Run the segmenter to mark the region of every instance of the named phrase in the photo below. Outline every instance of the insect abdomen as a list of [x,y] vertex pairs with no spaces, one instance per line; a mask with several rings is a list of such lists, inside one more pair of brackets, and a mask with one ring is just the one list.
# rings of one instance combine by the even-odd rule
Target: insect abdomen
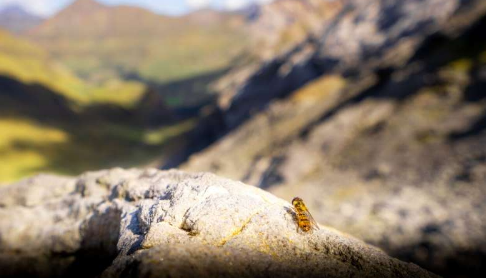
[[306,214],[307,213],[302,212],[298,212],[298,223],[300,228],[305,231],[309,231],[311,228],[311,224],[309,219]]

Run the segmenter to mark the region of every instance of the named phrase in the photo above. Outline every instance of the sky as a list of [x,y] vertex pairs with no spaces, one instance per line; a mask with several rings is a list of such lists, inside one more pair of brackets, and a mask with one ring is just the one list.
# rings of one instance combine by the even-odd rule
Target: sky
[[[197,9],[209,7],[219,9],[233,10],[241,8],[252,3],[267,3],[273,0],[96,0],[110,5],[123,4],[134,5],[144,7],[158,13],[173,15],[180,15]],[[23,7],[28,11],[45,17],[54,14],[61,9],[75,0],[0,0],[0,8],[8,5],[17,4]]]

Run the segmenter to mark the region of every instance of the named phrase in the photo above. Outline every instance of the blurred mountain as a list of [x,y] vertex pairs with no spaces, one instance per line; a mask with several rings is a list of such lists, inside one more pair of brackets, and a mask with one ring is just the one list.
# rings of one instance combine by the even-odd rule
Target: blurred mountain
[[156,14],[144,9],[130,6],[106,6],[93,0],[77,0],[71,5],[29,32],[29,37],[47,49],[53,56],[57,57],[80,76],[95,83],[112,78],[127,78],[163,83],[189,78],[226,68],[231,60],[245,45],[242,31],[243,21],[241,15],[203,10],[181,17],[171,17]]
[[[36,44],[17,37],[5,31],[0,30],[0,131],[0,158],[3,162],[0,166],[0,181],[14,180],[41,171],[54,171],[58,173],[73,174],[92,169],[121,165],[131,166],[149,163],[155,160],[164,160],[161,154],[179,150],[185,140],[181,135],[191,128],[192,123],[179,121],[162,97],[138,82],[133,81],[113,80],[99,85],[87,83],[75,75],[67,68],[53,59],[49,54]],[[170,143],[174,137],[178,137],[177,143]]]
[[82,101],[84,92],[83,88],[84,86],[83,82],[72,73],[69,69],[50,58],[49,54],[40,47],[31,42],[13,35],[6,31],[0,29],[0,74],[12,78],[17,79],[21,82],[28,83],[39,83],[56,91],[65,96],[74,100]]
[[[483,31],[486,26],[486,5],[485,1],[431,0],[391,1],[301,1],[281,0],[269,5],[252,16],[252,23],[277,33],[261,37],[258,52],[267,54],[246,61],[223,77],[217,85],[221,92],[217,114],[221,124],[220,137],[217,142],[190,158],[181,168],[193,171],[207,171],[256,185],[288,200],[298,195],[306,200],[318,221],[348,232],[382,248],[392,255],[415,263],[447,277],[482,277],[486,255],[485,200],[486,158],[486,39]],[[288,39],[283,35],[300,23],[310,27],[291,34]],[[327,16],[314,16],[326,5]],[[285,47],[279,49],[280,42],[285,42]]]
[[32,14],[26,11],[21,6],[17,5],[11,5],[0,8],[0,27],[10,31],[14,33],[21,33],[30,29],[40,24],[43,20],[43,18]]
[[344,1],[333,1],[311,0],[302,1],[290,0],[279,0],[266,5],[256,5],[249,7],[246,11],[250,32],[253,39],[255,54],[265,61],[288,51],[297,44],[307,39],[310,34],[316,33],[321,29],[342,10]]
[[90,84],[79,78],[66,66],[51,57],[51,55],[40,46],[28,40],[13,35],[0,29],[0,75],[4,75],[24,83],[33,84],[40,84],[70,100],[77,105],[86,105],[94,103],[110,103],[126,107],[133,106],[141,97],[145,90],[145,85],[134,81],[128,81],[116,80],[99,84]]
[[[244,18],[237,14],[203,10],[180,17],[171,17],[158,15],[144,9],[127,6],[106,6],[92,0],[79,0],[47,20],[27,31],[16,35],[0,30],[0,128],[3,132],[0,138],[0,157],[4,162],[0,168],[0,181],[14,179],[42,171],[54,171],[59,173],[76,174],[86,170],[114,166],[140,166],[164,160],[170,154],[186,147],[186,132],[193,127],[199,109],[213,99],[208,84],[226,71],[231,60],[245,47]],[[53,134],[45,140],[31,134]]]
[[[0,29],[0,100],[1,112],[2,116],[28,116],[41,121],[73,123],[80,121],[87,121],[83,117],[100,119],[105,118],[120,122],[129,122],[136,118],[148,120],[132,122],[141,125],[162,125],[172,121],[169,109],[164,106],[164,100],[143,84],[133,81],[114,80],[99,85],[95,84],[89,84],[72,73],[70,69],[55,61],[49,54],[36,44],[15,36]],[[125,116],[121,111],[126,110]]]

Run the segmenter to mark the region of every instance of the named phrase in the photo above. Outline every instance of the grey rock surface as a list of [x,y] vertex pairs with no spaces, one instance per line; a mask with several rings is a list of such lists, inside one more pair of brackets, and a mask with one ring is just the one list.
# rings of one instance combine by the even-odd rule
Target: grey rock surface
[[[235,128],[257,112],[265,109],[272,100],[286,96],[310,81],[325,74],[333,74],[358,75],[381,69],[389,70],[401,68],[430,38],[435,36],[454,37],[472,24],[486,12],[486,3],[482,0],[410,0],[406,1],[396,0],[338,0],[334,1],[306,0],[298,1],[288,0],[275,2],[264,9],[253,28],[267,30],[274,35],[263,36],[268,40],[279,33],[281,41],[270,43],[266,41],[258,48],[258,52],[271,51],[273,59],[266,59],[257,66],[253,64],[231,72],[228,79],[224,78],[220,89],[223,93],[220,99],[220,107],[224,113],[225,121],[230,128]],[[279,28],[269,28],[267,21],[278,22],[297,22],[302,34],[287,34],[285,25]],[[286,51],[274,51],[275,44],[283,44]],[[273,12],[264,12],[270,8]],[[286,43],[289,39],[293,44]]]
[[393,259],[380,250],[370,246],[350,236],[324,226],[311,233],[299,232],[289,203],[257,188],[210,174],[198,173],[191,174],[179,171],[137,170],[112,169],[104,171],[87,173],[77,178],[63,178],[51,176],[40,176],[0,189],[0,276],[5,277],[23,275],[42,277],[62,276],[79,277],[165,277],[210,276],[257,277],[269,276],[288,277],[434,277],[434,275],[412,264]]
[[[468,50],[467,55],[448,57],[444,53],[452,53],[446,43],[442,51],[434,51],[425,57],[443,57],[438,67],[428,70],[417,68],[419,64],[433,64],[427,59],[415,61],[380,82],[377,75],[358,81],[341,77],[343,86],[332,85],[340,78],[333,76],[323,76],[285,99],[276,101],[220,140],[203,151],[192,156],[181,168],[190,171],[206,171],[255,185],[285,199],[298,195],[308,201],[318,220],[381,248],[391,255],[415,263],[434,272],[452,277],[482,277],[485,271],[486,243],[486,125],[485,78],[479,75],[486,67],[486,62],[478,61],[476,53]],[[475,35],[472,40],[463,38],[451,44],[480,41]],[[462,63],[474,65],[470,69],[457,66]]]
[[[318,220],[381,248],[391,255],[417,264],[436,273],[449,277],[483,277],[486,270],[486,96],[486,43],[484,32],[486,25],[486,1],[434,0],[391,0],[295,1],[276,1],[264,9],[255,23],[278,22],[274,17],[293,18],[277,30],[285,30],[302,21],[301,5],[319,15],[319,8],[331,4],[325,16],[309,15],[303,19],[321,18],[320,22],[313,22],[307,36],[280,52],[259,66],[243,68],[239,75],[237,70],[223,83],[227,89],[219,101],[223,116],[230,127],[222,138],[204,150],[191,156],[180,168],[190,171],[205,171],[258,186],[284,199],[299,195],[308,201]],[[267,45],[279,45],[275,40]]]

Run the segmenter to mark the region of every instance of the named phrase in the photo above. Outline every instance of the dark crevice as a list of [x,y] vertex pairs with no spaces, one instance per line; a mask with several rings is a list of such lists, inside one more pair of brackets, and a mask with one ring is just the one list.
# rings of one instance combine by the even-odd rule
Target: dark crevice
[[260,180],[258,183],[257,187],[267,190],[274,185],[279,184],[280,184],[284,181],[284,177],[279,173],[278,174],[278,170],[282,164],[286,161],[286,158],[282,156],[277,156],[272,158],[269,166],[262,175]]
[[104,270],[110,266],[117,255],[117,243],[119,239],[119,234],[121,222],[121,211],[114,209],[110,209],[102,212],[95,211],[91,217],[82,224],[83,229],[81,234],[83,238],[80,249],[74,254],[75,260],[69,267],[63,276],[68,277],[99,277]]

